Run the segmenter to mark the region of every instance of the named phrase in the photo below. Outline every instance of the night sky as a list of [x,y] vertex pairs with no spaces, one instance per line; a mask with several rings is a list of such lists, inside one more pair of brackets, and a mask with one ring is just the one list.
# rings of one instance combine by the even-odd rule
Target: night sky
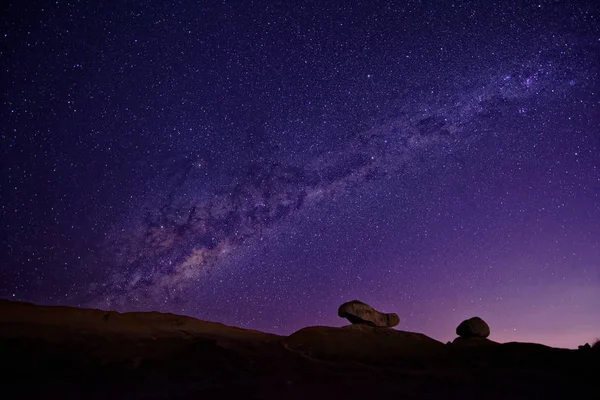
[[22,301],[109,309],[170,312],[284,335],[310,325],[342,326],[349,323],[336,315],[339,304],[357,298],[384,312],[396,312],[402,320],[396,329],[421,332],[441,341],[453,340],[457,323],[476,314],[489,322],[493,341],[529,341],[570,348],[600,338],[600,5],[597,1],[325,1],[118,1],[3,1],[0,13],[1,122],[0,163],[0,297]]

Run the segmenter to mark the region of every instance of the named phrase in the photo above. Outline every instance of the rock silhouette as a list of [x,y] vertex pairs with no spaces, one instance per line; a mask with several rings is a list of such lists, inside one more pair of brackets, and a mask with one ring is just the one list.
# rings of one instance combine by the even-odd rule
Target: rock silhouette
[[497,345],[500,343],[481,337],[461,337],[459,336],[452,341],[451,344],[456,347],[469,347],[487,345]]
[[400,320],[396,313],[388,313],[388,314],[377,311],[367,304],[357,300],[352,300],[354,301],[347,302],[341,305],[338,310],[338,314],[340,317],[348,319],[353,324],[361,324],[378,327],[392,327],[398,325]]
[[[341,398],[348,400],[376,397],[412,399],[480,399],[484,393],[487,400],[542,398],[546,399],[585,398],[600,391],[597,368],[600,353],[554,348],[533,343],[507,343],[490,346],[446,345],[423,334],[361,324],[355,324],[339,328],[321,326],[305,327],[287,337],[233,327],[183,316],[153,312],[120,312],[18,303],[0,299],[0,382],[4,399],[81,399],[134,398],[139,400],[216,398],[313,400]],[[493,343],[486,338],[457,338],[456,343]]]
[[490,334],[490,329],[487,323],[482,319],[478,317],[473,317],[460,323],[456,329],[456,334],[461,337],[466,338],[487,338]]

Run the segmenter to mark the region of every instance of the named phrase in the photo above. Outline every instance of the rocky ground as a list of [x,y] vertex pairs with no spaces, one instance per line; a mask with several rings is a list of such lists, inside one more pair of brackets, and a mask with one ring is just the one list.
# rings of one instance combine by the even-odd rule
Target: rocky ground
[[284,399],[361,399],[379,396],[407,399],[533,399],[594,398],[600,391],[600,346],[578,350],[558,349],[531,343],[497,344],[486,339],[460,340],[453,344],[443,344],[422,334],[365,325],[353,325],[341,328],[308,327],[286,337],[241,329],[171,314],[149,313],[125,313],[63,307],[48,307],[0,300],[0,341],[2,398],[87,399],[185,399],[197,398]]

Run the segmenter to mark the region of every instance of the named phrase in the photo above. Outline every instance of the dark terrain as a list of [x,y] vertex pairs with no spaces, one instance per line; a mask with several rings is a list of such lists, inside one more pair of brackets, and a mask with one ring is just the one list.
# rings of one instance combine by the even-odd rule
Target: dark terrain
[[177,315],[156,313],[126,313],[65,307],[51,307],[0,300],[0,341],[2,398],[119,399],[189,399],[194,398],[287,399],[361,399],[385,396],[397,399],[429,398],[434,399],[503,399],[596,398],[600,392],[600,346],[579,350],[558,349],[531,343],[496,344],[486,340],[446,345],[419,333],[357,325],[340,328],[324,327],[308,327],[286,337],[232,327]]

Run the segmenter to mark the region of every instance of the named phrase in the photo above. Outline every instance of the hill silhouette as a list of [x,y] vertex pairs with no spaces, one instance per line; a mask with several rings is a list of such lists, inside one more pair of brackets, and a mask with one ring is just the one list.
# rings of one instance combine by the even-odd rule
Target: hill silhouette
[[468,345],[444,344],[422,334],[366,325],[352,325],[340,328],[328,327],[306,327],[286,337],[176,315],[153,312],[122,313],[90,309],[38,305],[0,300],[0,353],[2,357],[0,376],[5,398],[118,399],[181,399],[204,398],[283,399],[348,399],[387,395],[407,399],[460,398],[513,399],[587,397],[600,389],[597,373],[600,356],[597,345],[585,351],[560,349],[532,343],[514,343],[478,345],[476,341]]

